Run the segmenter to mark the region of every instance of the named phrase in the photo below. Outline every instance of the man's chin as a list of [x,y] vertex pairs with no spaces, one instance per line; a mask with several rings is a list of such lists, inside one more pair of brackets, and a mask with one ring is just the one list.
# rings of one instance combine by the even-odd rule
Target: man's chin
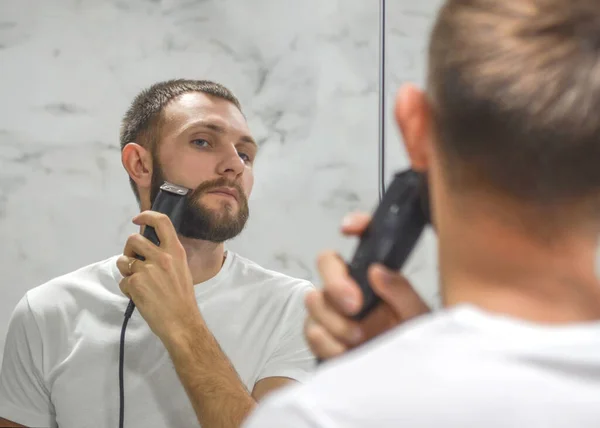
[[222,207],[218,209],[209,209],[204,211],[207,216],[210,220],[211,224],[220,226],[229,224],[234,223],[238,221],[238,208],[232,210],[227,207]]
[[233,198],[222,198],[218,197],[213,200],[208,200],[202,201],[201,210],[205,212],[210,212],[213,217],[234,216],[238,215],[240,210],[240,206],[238,202]]

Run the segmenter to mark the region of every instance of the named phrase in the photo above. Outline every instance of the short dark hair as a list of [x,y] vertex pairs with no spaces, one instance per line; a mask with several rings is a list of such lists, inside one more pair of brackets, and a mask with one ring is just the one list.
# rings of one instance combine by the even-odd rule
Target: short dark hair
[[441,9],[431,37],[429,53],[428,95],[431,100],[434,127],[449,184],[460,190],[482,182],[514,199],[549,208],[558,208],[565,202],[591,201],[596,207],[600,199],[600,9],[595,0],[448,0]]
[[[121,152],[127,144],[134,142],[155,152],[160,132],[160,124],[164,108],[173,100],[186,93],[199,92],[224,99],[232,103],[241,111],[241,104],[231,91],[221,84],[206,80],[175,79],[156,83],[140,92],[134,99],[122,120],[120,135]],[[139,204],[140,201],[139,192],[135,183],[130,176],[130,184]]]

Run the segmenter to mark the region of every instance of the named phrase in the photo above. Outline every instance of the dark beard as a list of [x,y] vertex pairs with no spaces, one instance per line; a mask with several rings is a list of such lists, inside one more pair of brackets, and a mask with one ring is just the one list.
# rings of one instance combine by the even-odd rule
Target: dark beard
[[[186,196],[186,204],[183,215],[181,228],[177,231],[179,235],[188,238],[220,243],[233,238],[240,234],[244,228],[249,216],[249,208],[247,199],[239,184],[230,181],[222,177],[218,179],[204,182]],[[229,203],[224,203],[220,211],[212,210],[202,205],[199,199],[202,194],[219,187],[231,187],[237,189],[239,209],[238,213],[234,215],[234,207]],[[152,205],[162,185],[166,181],[161,166],[154,161],[150,200]]]

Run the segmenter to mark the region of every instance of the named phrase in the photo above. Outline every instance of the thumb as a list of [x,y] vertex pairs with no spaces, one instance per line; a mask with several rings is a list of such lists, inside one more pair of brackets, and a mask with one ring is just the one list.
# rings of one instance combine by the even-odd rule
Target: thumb
[[422,314],[430,312],[430,309],[408,281],[400,273],[392,271],[380,264],[372,266],[369,270],[369,280],[374,291],[393,311],[400,321],[405,321]]

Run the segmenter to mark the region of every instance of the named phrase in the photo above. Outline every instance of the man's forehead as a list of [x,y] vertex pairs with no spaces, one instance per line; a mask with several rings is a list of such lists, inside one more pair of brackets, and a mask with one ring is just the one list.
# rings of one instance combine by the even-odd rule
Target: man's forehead
[[222,98],[198,92],[192,92],[188,93],[185,93],[174,99],[166,106],[165,111],[166,115],[181,116],[194,116],[200,113],[206,114],[219,112],[228,113],[235,111],[237,108],[234,104],[227,100]]
[[183,108],[199,108],[208,107],[215,103],[215,101],[227,102],[227,100],[220,98],[207,94],[199,92],[189,92],[181,95],[176,99],[177,104]]
[[168,124],[179,127],[189,122],[208,121],[216,121],[223,125],[229,125],[235,128],[247,129],[246,120],[238,108],[231,102],[225,99],[207,94],[196,92],[184,93],[167,105],[163,113],[163,117]]

